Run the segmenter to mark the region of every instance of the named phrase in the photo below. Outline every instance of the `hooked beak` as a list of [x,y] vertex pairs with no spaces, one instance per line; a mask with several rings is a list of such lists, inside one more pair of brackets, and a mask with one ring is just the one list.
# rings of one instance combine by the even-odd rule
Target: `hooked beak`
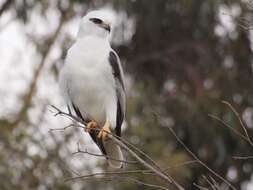
[[100,24],[100,26],[109,32],[111,31],[111,29],[110,25],[107,23],[104,22]]

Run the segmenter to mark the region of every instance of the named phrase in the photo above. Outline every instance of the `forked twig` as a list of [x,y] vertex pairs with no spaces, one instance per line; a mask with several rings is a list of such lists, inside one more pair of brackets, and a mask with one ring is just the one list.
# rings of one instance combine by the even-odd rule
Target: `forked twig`
[[248,142],[247,136],[246,138],[243,134],[242,134],[233,128],[228,124],[218,117],[214,115],[210,114],[207,115],[213,119],[217,120],[218,121],[228,128],[237,135],[243,139]]
[[[89,177],[94,176],[108,175],[119,174],[138,174],[149,175],[153,175],[154,173],[153,171],[149,170],[145,170],[141,169],[143,170],[129,170],[123,171],[109,172],[111,171],[107,172],[93,173],[92,174],[80,175],[80,174],[76,177],[68,178],[64,180],[66,181],[75,180]],[[192,161],[187,161],[177,165],[168,167],[163,171],[165,171],[169,169],[177,168],[182,166],[187,165],[194,163],[196,163],[196,161],[194,160],[190,160]]]
[[236,116],[240,123],[240,125],[242,128],[245,134],[244,136],[247,138],[248,143],[252,146],[253,146],[253,142],[251,140],[245,125],[240,116],[240,115],[230,103],[226,101],[222,101],[222,103],[228,106]]
[[[142,151],[140,150],[136,147],[128,142],[124,139],[113,134],[107,132],[108,134],[108,136],[111,140],[122,148],[124,149],[133,157],[143,166],[149,170],[150,170],[157,176],[169,184],[171,184],[175,185],[178,189],[183,190],[185,189],[179,184],[170,176],[167,174],[162,170],[160,168],[153,160]],[[74,122],[78,126],[82,126],[80,127],[85,128],[87,124],[71,114],[66,113],[54,106],[51,106],[58,112],[54,115],[57,116],[57,115],[66,116]],[[136,151],[146,157],[150,161],[152,161],[151,164],[147,162],[136,153],[135,151]],[[102,130],[99,128],[95,128],[97,129],[91,129],[94,130]],[[163,187],[163,189],[168,189],[164,187]]]
[[83,150],[80,149],[79,143],[78,142],[78,147],[77,151],[72,153],[74,155],[78,154],[82,153],[80,154],[85,154],[98,157],[102,157],[107,159],[120,162],[128,164],[135,164],[139,163],[137,161],[133,161],[121,160],[110,157],[108,155],[93,153],[88,151],[87,149]]
[[207,178],[209,177],[207,177],[204,175],[202,176],[205,181],[207,182],[211,189],[215,190],[219,190],[220,189],[219,186],[215,180],[209,176],[210,179]]
[[210,190],[208,189],[210,188],[204,187],[196,183],[193,183],[193,185],[201,190]]
[[64,112],[60,110],[60,109],[53,105],[50,106],[57,112],[50,111],[54,113],[54,116],[65,116],[70,119],[70,120],[74,122],[78,122],[78,125],[81,125],[82,127],[86,127],[85,126],[87,123],[84,121],[83,121],[79,118],[69,113]]
[[221,180],[228,185],[231,189],[236,190],[236,188],[228,181],[213,170],[209,167],[196,156],[182,141],[177,135],[174,130],[170,127],[167,127],[173,135],[177,140],[184,148],[194,159],[198,161],[198,163],[208,170],[208,171]]
[[[215,120],[216,120],[226,127],[230,129],[231,131],[244,140],[248,143],[249,143],[249,145],[253,147],[253,143],[249,135],[246,127],[239,114],[236,110],[230,103],[226,101],[222,101],[222,103],[228,106],[230,110],[234,113],[240,124],[244,132],[244,134],[243,134],[232,127],[224,121],[218,117],[214,115],[210,114],[208,114],[208,116]],[[245,160],[248,159],[252,159],[253,157],[253,156],[235,156],[232,158],[237,159]]]
[[70,124],[68,125],[67,126],[63,128],[49,129],[50,132],[57,131],[64,131],[68,129],[69,128],[74,127],[78,127],[73,124]]
[[148,155],[138,148],[129,142],[124,139],[125,138],[120,137],[120,140],[128,146],[132,148],[147,159],[148,160],[150,161],[152,165],[156,167],[157,169],[161,170],[161,167]]
[[166,181],[167,183],[174,184],[178,189],[183,190],[184,188],[174,180],[173,179],[171,176],[164,174],[164,172],[160,170],[155,168],[151,165],[141,158],[131,149],[126,145],[123,143],[118,139],[113,136],[110,138],[121,147],[127,151],[129,153],[137,160],[146,168],[152,170],[158,176],[162,179]]

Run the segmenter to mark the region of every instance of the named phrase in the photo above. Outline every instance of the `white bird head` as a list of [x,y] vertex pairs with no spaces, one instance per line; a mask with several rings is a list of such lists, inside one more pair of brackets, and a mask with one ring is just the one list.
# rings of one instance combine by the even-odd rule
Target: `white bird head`
[[78,34],[78,38],[82,38],[86,36],[90,36],[91,35],[103,38],[109,38],[110,37],[114,21],[114,17],[115,19],[113,12],[109,10],[95,10],[97,11],[92,11],[85,15],[82,19],[80,25]]

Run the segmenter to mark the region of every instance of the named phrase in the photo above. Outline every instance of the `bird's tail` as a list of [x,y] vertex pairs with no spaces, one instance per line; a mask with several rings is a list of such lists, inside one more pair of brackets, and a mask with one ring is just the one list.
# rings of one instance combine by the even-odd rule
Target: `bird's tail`
[[114,168],[122,168],[123,166],[123,162],[121,162],[123,159],[123,155],[121,149],[119,145],[115,144],[115,142],[109,138],[109,139],[104,140],[103,143],[106,153],[106,154],[108,157],[108,159],[107,159],[110,166]]
[[110,166],[114,168],[121,168],[123,167],[123,163],[119,161],[122,160],[123,160],[123,155],[120,146],[116,144],[109,138],[105,139],[107,140],[102,140],[102,138],[97,138],[98,132],[99,131],[92,131],[91,130],[90,135],[93,140],[97,145],[103,154],[107,156],[109,158],[107,159]]

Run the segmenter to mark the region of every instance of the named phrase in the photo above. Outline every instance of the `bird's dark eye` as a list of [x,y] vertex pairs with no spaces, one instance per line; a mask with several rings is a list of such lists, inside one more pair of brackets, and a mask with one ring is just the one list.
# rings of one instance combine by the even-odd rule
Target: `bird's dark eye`
[[89,20],[96,24],[101,24],[103,21],[101,19],[95,18],[90,18]]

